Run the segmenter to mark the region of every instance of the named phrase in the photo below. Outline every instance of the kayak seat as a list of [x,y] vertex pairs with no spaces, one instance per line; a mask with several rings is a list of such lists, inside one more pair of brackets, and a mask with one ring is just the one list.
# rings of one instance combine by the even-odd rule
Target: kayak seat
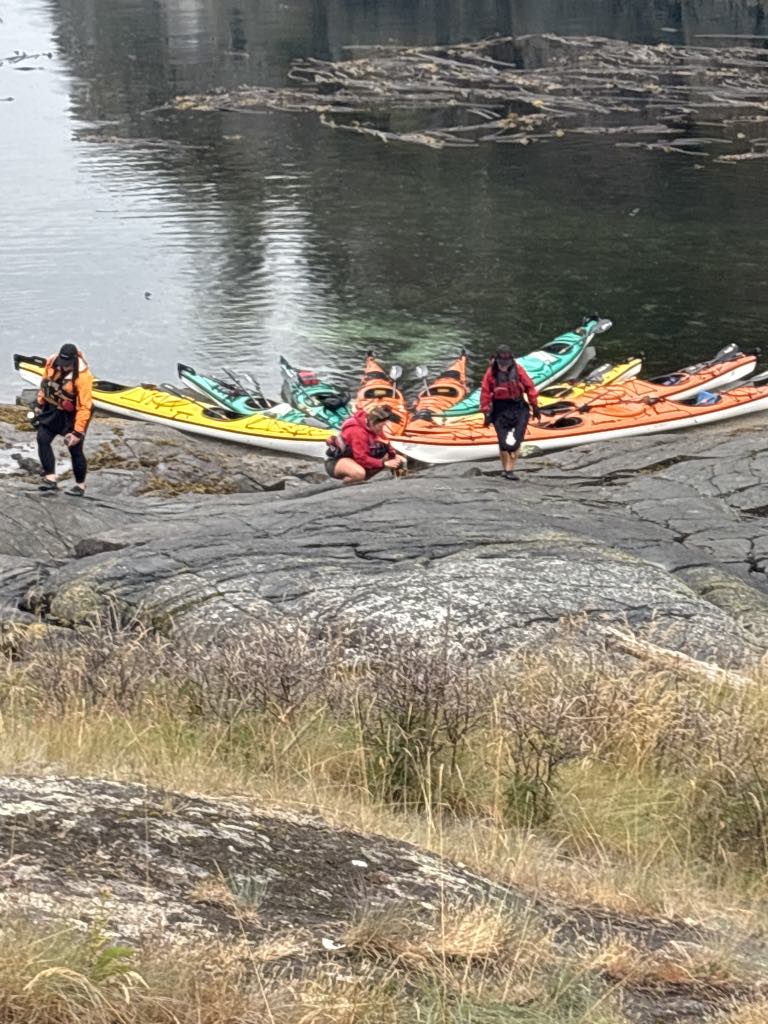
[[442,397],[458,398],[459,394],[458,389],[452,386],[438,386],[429,387],[426,391],[426,394],[431,396]]
[[582,418],[577,416],[565,416],[553,422],[541,425],[546,429],[568,429],[580,426],[583,422]]
[[321,394],[316,396],[319,404],[330,411],[337,411],[343,407],[348,403],[350,397],[348,393],[344,392],[331,393]]
[[716,404],[721,400],[721,396],[713,392],[701,391],[693,399],[692,404],[697,406],[712,405]]
[[374,400],[393,397],[393,390],[391,384],[390,386],[377,388],[376,387],[366,388],[363,395],[363,400]]
[[680,382],[683,378],[683,375],[679,373],[674,373],[669,375],[665,375],[658,377],[649,379],[649,382],[661,386],[674,386]]

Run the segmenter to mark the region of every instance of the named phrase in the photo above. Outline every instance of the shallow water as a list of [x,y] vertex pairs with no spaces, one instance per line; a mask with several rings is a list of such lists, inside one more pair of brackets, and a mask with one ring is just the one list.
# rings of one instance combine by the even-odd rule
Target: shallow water
[[0,219],[3,247],[3,314],[0,320],[0,399],[19,389],[9,359],[14,350],[48,354],[66,340],[78,340],[98,375],[126,381],[173,381],[179,358],[201,369],[249,368],[270,392],[279,389],[278,354],[341,378],[355,378],[367,347],[410,368],[423,361],[436,370],[465,345],[479,371],[484,355],[502,340],[523,353],[597,309],[616,324],[600,341],[601,360],[642,353],[652,373],[706,357],[728,341],[762,346],[768,312],[768,160],[748,165],[702,164],[694,157],[621,149],[606,139],[440,151],[384,144],[322,127],[312,115],[173,114],[156,109],[177,94],[247,83],[283,84],[292,57],[340,57],[349,43],[454,41],[499,32],[551,31],[610,35],[638,41],[698,42],[712,33],[768,35],[768,23],[752,3],[612,3],[589,0],[421,0],[238,0],[8,0],[0,6],[0,56],[46,54],[0,65],[0,110]]
[[13,445],[6,448],[0,448],[0,476],[5,476],[12,475],[22,472],[18,460],[13,456],[18,456],[22,458],[37,458],[37,451],[36,444],[33,442],[23,444]]

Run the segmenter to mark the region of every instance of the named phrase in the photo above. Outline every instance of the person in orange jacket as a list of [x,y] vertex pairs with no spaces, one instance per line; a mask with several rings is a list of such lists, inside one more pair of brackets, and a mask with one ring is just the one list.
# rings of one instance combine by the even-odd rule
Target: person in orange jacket
[[66,492],[71,495],[81,497],[85,494],[87,463],[83,448],[85,435],[92,415],[92,397],[93,377],[82,355],[74,344],[65,343],[59,352],[48,359],[34,409],[34,422],[37,428],[37,445],[43,476],[39,490],[50,492],[58,490],[55,458],[51,442],[57,436],[62,436],[69,450],[74,476],[74,485]]
[[[509,350],[503,347],[497,351],[482,381],[480,404],[487,425],[493,424],[497,434],[502,466],[502,475],[505,479],[515,481],[519,479],[514,471],[531,413],[538,421],[541,417],[538,405],[538,394],[533,382],[523,367],[518,364]],[[513,442],[508,441],[511,433]]]
[[398,420],[387,406],[376,406],[369,411],[360,410],[342,424],[339,435],[330,439],[325,467],[328,475],[347,484],[364,482],[385,468],[398,470],[406,463],[404,457],[397,454],[383,436],[386,422]]

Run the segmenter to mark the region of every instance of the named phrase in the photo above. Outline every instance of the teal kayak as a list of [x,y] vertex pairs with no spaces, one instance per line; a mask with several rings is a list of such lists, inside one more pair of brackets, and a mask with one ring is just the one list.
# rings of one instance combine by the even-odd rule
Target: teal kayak
[[343,422],[353,414],[349,404],[350,396],[344,389],[319,379],[313,371],[296,369],[285,358],[280,357],[280,367],[283,378],[282,396],[286,401],[306,415],[319,420],[331,427],[340,427]]
[[258,383],[249,375],[229,371],[231,379],[207,376],[199,373],[191,366],[179,363],[177,367],[179,378],[192,390],[221,407],[239,415],[248,416],[259,413],[287,423],[327,426],[336,426],[335,421],[331,422],[323,413],[321,406],[310,415],[294,407],[289,403],[274,401],[264,396]]
[[[610,320],[602,319],[596,315],[585,318],[581,326],[558,336],[540,348],[516,360],[524,368],[537,386],[554,383],[576,366],[595,336],[608,330],[612,325]],[[457,417],[471,415],[478,412],[480,407],[480,389],[476,388],[460,402],[441,412],[441,417]]]
[[248,375],[231,373],[231,380],[206,376],[198,373],[193,367],[179,363],[177,369],[179,377],[189,388],[222,408],[242,416],[248,416],[259,413],[287,423],[308,424],[309,417],[286,403],[276,402],[265,397],[256,381]]

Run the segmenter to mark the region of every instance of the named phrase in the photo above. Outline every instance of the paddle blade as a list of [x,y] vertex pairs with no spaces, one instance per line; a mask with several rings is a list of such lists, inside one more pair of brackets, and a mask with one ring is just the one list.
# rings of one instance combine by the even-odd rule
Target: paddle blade
[[402,366],[395,364],[390,368],[389,375],[392,380],[398,380],[402,376],[403,370]]

